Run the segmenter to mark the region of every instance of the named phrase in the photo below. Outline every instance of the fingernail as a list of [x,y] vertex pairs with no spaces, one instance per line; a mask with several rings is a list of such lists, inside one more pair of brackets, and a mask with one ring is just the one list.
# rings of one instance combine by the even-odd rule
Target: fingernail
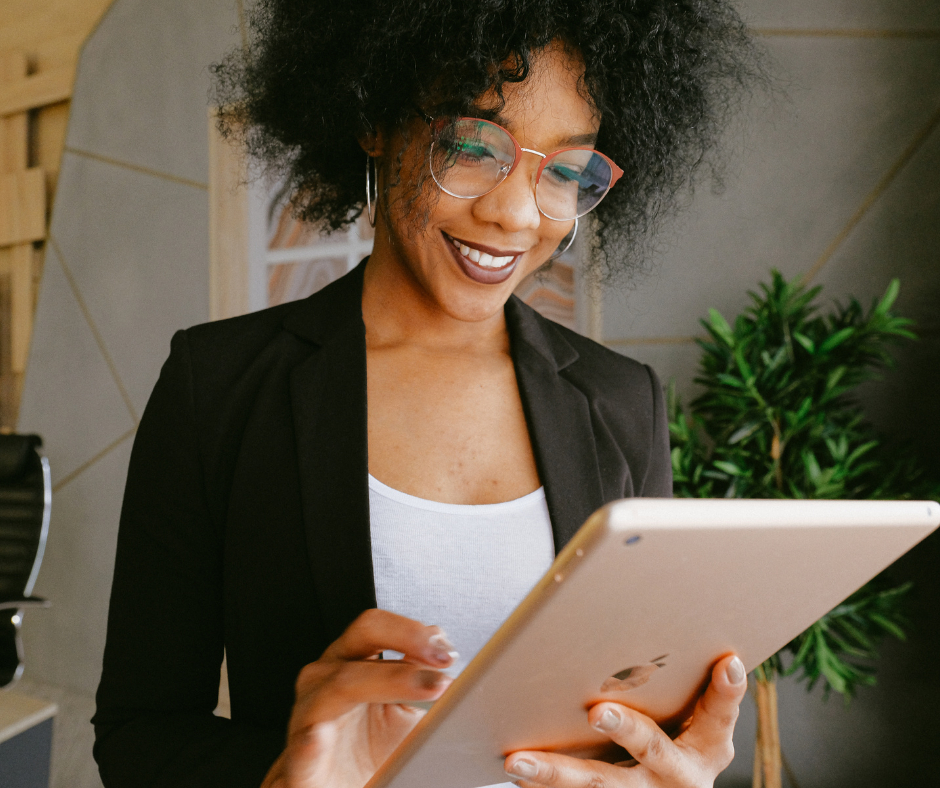
[[597,729],[607,733],[612,732],[620,728],[623,722],[623,718],[617,712],[607,708],[594,725]]
[[524,779],[530,779],[536,776],[538,769],[537,764],[533,761],[524,758],[520,758],[513,763],[508,773],[514,776],[520,777]]
[[421,689],[435,689],[448,682],[449,680],[447,676],[436,671],[424,670],[420,670],[415,675],[416,682]]
[[746,676],[744,665],[738,657],[734,657],[728,665],[726,669],[726,673],[729,683],[736,685],[745,680]]
[[429,643],[432,648],[429,655],[436,661],[445,664],[457,659],[460,655],[442,632],[429,637]]

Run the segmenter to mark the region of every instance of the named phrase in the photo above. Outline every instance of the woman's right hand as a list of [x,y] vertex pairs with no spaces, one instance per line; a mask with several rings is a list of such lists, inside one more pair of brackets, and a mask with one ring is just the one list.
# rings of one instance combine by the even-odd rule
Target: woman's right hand
[[[362,788],[426,712],[407,703],[437,700],[452,680],[439,670],[452,664],[456,654],[441,630],[386,611],[375,609],[363,612],[318,660],[304,667],[296,682],[296,695],[285,749],[269,772],[261,788]],[[375,658],[386,649],[404,653],[403,661],[380,660]]]

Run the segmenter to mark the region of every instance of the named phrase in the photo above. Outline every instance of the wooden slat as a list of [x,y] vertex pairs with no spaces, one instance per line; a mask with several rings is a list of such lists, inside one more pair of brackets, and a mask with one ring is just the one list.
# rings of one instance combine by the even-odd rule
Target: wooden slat
[[32,244],[20,244],[12,247],[10,263],[11,273],[10,313],[11,325],[11,369],[14,374],[20,374],[26,371],[33,318],[34,296],[33,266],[34,252]]
[[41,72],[64,66],[74,67],[77,62],[85,36],[81,34],[72,34],[46,39],[38,43],[28,51],[34,59],[35,70]]
[[16,426],[17,377],[13,374],[11,365],[10,284],[10,264],[11,250],[7,248],[0,248],[0,432],[7,431]]
[[45,176],[42,168],[32,168],[18,172],[0,175],[0,246],[7,246],[44,240],[46,236],[46,197]]
[[70,99],[72,91],[75,71],[73,66],[65,66],[38,73],[0,86],[0,117],[34,109]]
[[[7,173],[25,170],[28,166],[28,115],[24,112],[0,118],[0,173]],[[26,77],[28,66],[26,54],[22,52],[0,54],[0,88],[9,83],[14,83]]]
[[33,146],[34,165],[42,168],[46,172],[47,193],[51,202],[56,192],[57,180],[65,145],[70,103],[61,103],[40,109],[34,116]]
[[64,36],[76,36],[82,41],[86,40],[113,0],[0,0],[0,50],[22,49],[31,52],[38,50],[46,41]]

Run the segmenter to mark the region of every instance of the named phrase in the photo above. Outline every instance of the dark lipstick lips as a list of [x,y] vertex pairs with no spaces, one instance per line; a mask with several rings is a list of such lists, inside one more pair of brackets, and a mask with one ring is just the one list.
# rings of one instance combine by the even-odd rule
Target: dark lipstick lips
[[[464,257],[451,241],[452,236],[442,233],[445,243],[454,259],[467,277],[481,284],[499,284],[506,281],[512,274],[523,253],[515,253],[511,262],[502,268],[494,269],[485,268]],[[473,246],[479,250],[495,256],[509,256],[489,247]],[[452,240],[460,242],[457,238]]]
[[494,257],[507,257],[505,256],[515,257],[525,253],[518,251],[506,251],[483,245],[475,242],[471,243],[465,240],[443,233],[445,237],[462,244],[488,254]]

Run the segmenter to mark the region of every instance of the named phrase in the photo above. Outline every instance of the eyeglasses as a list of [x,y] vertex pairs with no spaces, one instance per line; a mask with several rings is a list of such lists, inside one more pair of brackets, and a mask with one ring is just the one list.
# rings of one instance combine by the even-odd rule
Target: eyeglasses
[[481,197],[494,189],[512,173],[525,152],[539,156],[542,160],[535,176],[535,197],[538,208],[547,218],[559,221],[571,221],[593,210],[624,173],[611,159],[596,150],[580,147],[565,148],[549,154],[521,147],[509,131],[493,122],[470,117],[446,118],[425,117],[433,134],[429,157],[431,174],[438,186],[447,194],[462,199]]

